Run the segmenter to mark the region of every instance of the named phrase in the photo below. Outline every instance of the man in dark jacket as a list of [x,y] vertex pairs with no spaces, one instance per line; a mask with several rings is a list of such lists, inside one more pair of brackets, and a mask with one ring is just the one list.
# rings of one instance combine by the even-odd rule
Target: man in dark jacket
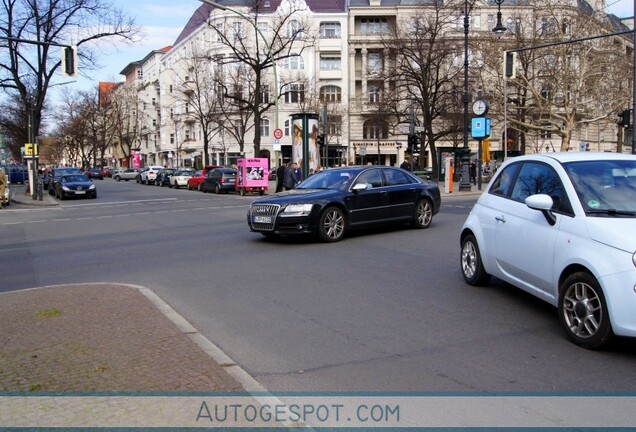
[[284,175],[286,170],[286,166],[284,163],[280,163],[282,164],[277,168],[276,173],[276,183],[277,181],[276,188],[276,192],[281,192],[283,189],[283,185]]
[[287,167],[284,174],[283,185],[286,191],[287,190],[293,189],[298,182],[298,178],[296,176],[295,171],[297,168],[297,164],[290,162]]

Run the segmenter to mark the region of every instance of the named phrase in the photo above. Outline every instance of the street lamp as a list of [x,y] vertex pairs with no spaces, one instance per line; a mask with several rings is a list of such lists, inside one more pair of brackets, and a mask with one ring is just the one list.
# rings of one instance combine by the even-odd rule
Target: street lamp
[[[469,26],[469,17],[476,0],[464,0],[464,76],[463,109],[463,147],[461,153],[461,179],[459,187],[459,191],[471,190],[469,167],[470,163],[470,149],[468,144],[469,124],[469,119],[468,108],[471,98],[469,92],[469,84],[468,80],[469,76],[469,65],[468,56],[469,46],[468,42]],[[498,38],[504,34],[507,29],[502,25],[501,5],[504,0],[493,0],[498,4],[497,23],[493,31]]]
[[[229,11],[240,16],[251,24],[263,40],[263,41],[267,46],[268,41],[262,32],[258,27],[256,23],[251,20],[249,16],[233,8],[223,5],[211,0],[200,0],[201,2],[223,11]],[[278,129],[279,125],[279,105],[278,82],[277,66],[272,57],[272,50],[273,46],[269,44],[267,56],[273,67],[274,79],[275,114],[275,128]]]

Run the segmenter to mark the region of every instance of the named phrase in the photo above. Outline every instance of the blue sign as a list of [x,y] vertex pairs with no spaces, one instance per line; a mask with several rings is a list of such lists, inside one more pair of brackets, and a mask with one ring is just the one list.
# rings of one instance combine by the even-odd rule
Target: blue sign
[[481,139],[490,137],[491,127],[491,119],[484,117],[473,117],[471,125],[471,136],[476,139]]

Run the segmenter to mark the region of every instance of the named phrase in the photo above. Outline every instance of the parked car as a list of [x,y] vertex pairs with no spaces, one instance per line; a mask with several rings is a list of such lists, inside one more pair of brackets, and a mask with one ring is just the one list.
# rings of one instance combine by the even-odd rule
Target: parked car
[[216,168],[211,170],[205,178],[202,184],[202,192],[208,192],[213,191],[217,194],[224,192],[235,191],[235,187],[237,170],[229,168]]
[[204,179],[205,179],[210,171],[217,168],[222,168],[222,166],[214,165],[207,165],[201,170],[197,170],[193,176],[188,182],[188,190],[196,189],[202,192],[202,187]]
[[123,180],[127,181],[136,179],[139,172],[139,169],[135,168],[129,168],[127,169],[123,169],[119,171],[116,171],[113,175],[114,180],[119,181]]
[[441,201],[439,187],[434,183],[420,179],[409,172],[399,168],[384,166],[360,166],[324,170],[309,177],[291,190],[253,201],[247,213],[247,220],[250,230],[259,232],[266,236],[279,235],[310,234],[316,235],[325,242],[334,242],[342,239],[349,229],[359,228],[390,222],[410,223],[417,228],[427,228],[431,225],[434,215],[439,212]]
[[165,168],[161,170],[160,170],[155,181],[155,185],[163,187],[164,186],[169,186],[169,180],[170,176],[176,172],[178,170],[175,168]]
[[83,175],[80,169],[75,167],[61,167],[59,168],[54,168],[52,169],[48,178],[48,187],[47,187],[49,195],[54,195],[56,192],[56,187],[60,180],[63,175],[72,174],[79,174]]
[[101,171],[103,177],[112,177],[113,175],[114,170],[112,167],[106,166],[108,167],[103,167]]
[[200,191],[202,190],[202,185],[204,180],[206,176],[206,172],[203,170],[198,170],[194,172],[193,176],[188,179],[187,185],[187,189],[190,190],[196,189]]
[[139,175],[140,183],[147,185],[154,184],[158,173],[165,168],[162,166],[148,166],[141,171]]
[[194,175],[194,171],[186,169],[187,170],[179,170],[170,176],[169,183],[169,187],[174,188],[186,187],[188,184],[188,180]]
[[55,197],[59,199],[63,200],[69,197],[74,197],[97,198],[95,183],[84,174],[78,173],[80,174],[65,174],[61,176],[59,181],[55,185]]
[[92,178],[103,180],[103,176],[102,171],[100,168],[92,168],[88,170],[87,170],[86,174],[89,179],[94,179]]
[[493,275],[557,307],[560,323],[569,339],[575,343],[590,349],[601,348],[615,335],[636,337],[636,236],[636,156],[616,153],[566,152],[537,154],[508,159],[497,171],[495,177],[475,204],[463,226],[460,238],[461,251],[460,260],[463,277],[469,285],[485,285]]

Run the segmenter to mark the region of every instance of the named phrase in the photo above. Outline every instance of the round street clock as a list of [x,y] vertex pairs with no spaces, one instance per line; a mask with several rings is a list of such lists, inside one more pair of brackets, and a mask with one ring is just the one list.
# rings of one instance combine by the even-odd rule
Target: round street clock
[[482,99],[478,99],[473,103],[473,107],[472,107],[474,114],[478,116],[482,116],[486,114],[488,112],[489,106],[488,102],[486,100]]

